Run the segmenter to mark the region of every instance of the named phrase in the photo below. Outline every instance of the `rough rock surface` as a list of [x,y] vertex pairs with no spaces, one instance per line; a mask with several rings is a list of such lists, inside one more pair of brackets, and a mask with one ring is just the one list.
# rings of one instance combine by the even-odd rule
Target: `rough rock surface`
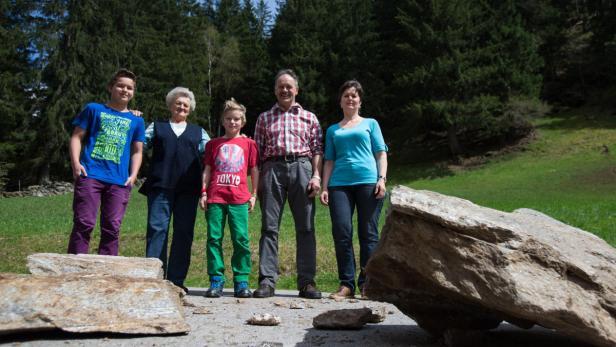
[[48,276],[0,274],[0,335],[14,332],[59,329],[70,332],[108,332],[134,334],[169,334],[189,332],[190,328],[185,322],[179,293],[180,289],[174,286],[170,282],[152,278],[133,278],[114,276],[95,276],[73,275]]
[[74,274],[79,273],[89,275],[96,274],[100,275],[123,276],[139,278],[152,278],[163,279],[162,262],[156,258],[109,256],[82,254],[77,255],[67,254],[43,253],[38,253],[27,256],[27,266],[31,274],[40,275],[55,275]]
[[504,320],[527,329],[535,324],[556,330],[561,333],[598,346],[616,346],[616,250],[599,238],[585,231],[569,226],[533,210],[523,209],[508,213],[478,206],[466,200],[427,191],[419,191],[397,186],[391,193],[391,206],[379,244],[367,267],[368,280],[366,291],[370,299],[393,303],[403,312],[416,320],[421,327],[436,335],[446,334],[450,330],[489,329],[496,327]]

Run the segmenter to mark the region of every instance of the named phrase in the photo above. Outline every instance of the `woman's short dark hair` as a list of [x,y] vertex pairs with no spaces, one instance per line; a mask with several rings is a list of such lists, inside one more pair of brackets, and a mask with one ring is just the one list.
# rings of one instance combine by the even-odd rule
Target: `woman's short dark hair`
[[344,82],[340,88],[339,91],[339,96],[338,100],[340,100],[345,91],[351,88],[355,88],[356,91],[360,98],[363,98],[363,89],[360,83],[356,80],[349,80],[345,82]]

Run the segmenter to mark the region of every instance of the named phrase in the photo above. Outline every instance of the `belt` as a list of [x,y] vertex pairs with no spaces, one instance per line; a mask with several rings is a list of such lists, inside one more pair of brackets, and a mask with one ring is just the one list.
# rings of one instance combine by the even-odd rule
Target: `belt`
[[310,157],[304,155],[300,155],[288,154],[289,155],[277,156],[272,156],[267,158],[266,161],[273,161],[290,162],[294,162],[299,160],[303,158],[308,158]]

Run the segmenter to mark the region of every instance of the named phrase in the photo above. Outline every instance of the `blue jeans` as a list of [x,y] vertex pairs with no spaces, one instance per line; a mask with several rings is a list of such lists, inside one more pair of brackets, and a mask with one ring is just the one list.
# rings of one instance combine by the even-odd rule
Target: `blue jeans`
[[355,288],[355,279],[356,265],[353,247],[353,215],[356,207],[358,214],[358,233],[360,249],[360,272],[357,283],[360,288],[365,282],[365,267],[379,240],[378,224],[384,199],[376,199],[374,194],[375,184],[361,184],[359,185],[329,187],[329,206],[332,225],[332,232],[334,241],[340,284],[350,288],[353,292]]
[[[148,220],[146,240],[146,257],[159,258],[163,263],[163,268],[167,279],[177,285],[183,285],[190,264],[191,250],[193,240],[198,200],[198,195],[194,193],[177,193],[172,190],[154,189],[148,195]],[[173,213],[173,233],[169,258],[167,263],[167,247],[170,221]]]

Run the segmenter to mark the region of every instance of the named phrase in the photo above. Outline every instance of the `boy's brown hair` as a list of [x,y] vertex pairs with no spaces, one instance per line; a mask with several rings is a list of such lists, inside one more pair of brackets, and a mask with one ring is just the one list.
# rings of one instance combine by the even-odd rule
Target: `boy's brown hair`
[[122,69],[117,70],[113,75],[107,86],[109,88],[113,87],[113,86],[117,81],[118,79],[123,77],[131,79],[134,83],[134,87],[136,87],[137,83],[137,79],[136,74],[129,70],[124,68],[120,68]]
[[229,100],[225,101],[222,113],[221,112],[221,117],[220,119],[221,123],[224,122],[224,117],[227,112],[236,110],[241,112],[242,125],[245,125],[247,121],[246,120],[246,107],[243,105],[239,103],[233,98],[229,99]]

